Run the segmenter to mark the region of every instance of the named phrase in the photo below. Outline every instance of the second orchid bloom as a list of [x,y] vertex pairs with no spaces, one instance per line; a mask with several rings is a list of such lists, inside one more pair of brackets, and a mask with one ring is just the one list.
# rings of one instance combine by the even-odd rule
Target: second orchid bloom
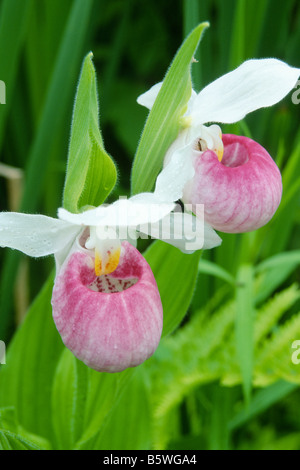
[[[207,86],[197,95],[193,89],[186,113],[182,119],[182,129],[177,138],[168,150],[164,160],[165,169],[176,166],[180,167],[184,165],[190,169],[192,177],[184,184],[182,202],[191,204],[193,212],[197,215],[197,204],[204,204],[204,220],[215,229],[225,232],[238,233],[254,230],[264,225],[272,218],[280,203],[282,191],[281,174],[274,161],[265,149],[251,139],[241,136],[223,135],[220,126],[213,124],[208,127],[203,124],[209,123],[235,123],[244,118],[247,114],[260,108],[271,106],[283,99],[296,84],[300,71],[276,59],[258,59],[245,62],[235,70],[221,77]],[[159,83],[138,98],[138,103],[151,109],[163,83]]]

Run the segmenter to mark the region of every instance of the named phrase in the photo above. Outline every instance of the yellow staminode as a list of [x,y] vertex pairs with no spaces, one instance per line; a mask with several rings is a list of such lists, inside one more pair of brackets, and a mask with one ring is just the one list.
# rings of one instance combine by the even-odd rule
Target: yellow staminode
[[95,251],[95,272],[96,276],[105,275],[105,274],[109,274],[114,271],[117,267],[119,263],[121,248],[122,247],[117,247],[116,249],[105,252],[103,258],[97,249]]
[[219,161],[221,162],[222,158],[223,158],[224,151],[224,147],[222,139],[222,133],[220,128],[219,133],[219,141],[216,150],[215,150]]
[[216,153],[219,161],[221,162],[221,161],[223,157],[224,151],[224,149],[223,144],[221,148],[220,146],[217,150],[216,148]]

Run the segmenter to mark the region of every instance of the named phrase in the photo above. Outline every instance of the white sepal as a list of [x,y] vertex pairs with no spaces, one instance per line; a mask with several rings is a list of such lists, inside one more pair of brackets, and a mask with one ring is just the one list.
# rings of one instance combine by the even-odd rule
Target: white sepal
[[159,82],[151,87],[148,91],[144,93],[137,98],[137,103],[151,110],[159,92],[162,86],[163,82]]
[[36,215],[8,212],[2,212],[0,215],[0,246],[19,250],[28,255],[34,257],[41,257],[56,253],[61,250],[73,240],[74,240],[80,231],[80,227],[70,225],[68,222],[41,215]]
[[125,226],[133,227],[145,223],[158,221],[170,212],[174,208],[174,204],[170,198],[168,202],[161,202],[155,194],[151,193],[141,193],[129,199],[120,199],[114,203],[106,207],[102,206],[77,214],[73,214],[62,208],[58,209],[58,215],[59,219],[66,221],[72,224],[86,226],[105,226],[116,227]]
[[261,108],[272,106],[282,100],[294,87],[300,74],[300,69],[291,67],[287,64],[277,59],[253,59],[245,62],[236,69],[222,76],[204,88],[193,102],[192,109],[190,115],[192,119],[192,125],[196,126],[210,122],[229,123],[237,122],[244,118],[247,114]]

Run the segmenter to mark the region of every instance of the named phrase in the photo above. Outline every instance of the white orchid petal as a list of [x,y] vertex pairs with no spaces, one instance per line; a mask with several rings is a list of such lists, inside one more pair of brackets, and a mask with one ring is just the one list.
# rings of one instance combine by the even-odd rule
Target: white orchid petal
[[80,230],[78,227],[75,227],[64,221],[40,215],[34,215],[10,212],[4,212],[0,214],[0,246],[19,250],[28,255],[34,257],[46,256],[60,251],[76,237]]
[[141,193],[129,199],[120,199],[114,203],[106,207],[101,206],[97,208],[86,211],[80,214],[73,214],[61,208],[58,212],[58,217],[63,220],[77,225],[86,226],[92,226],[131,227],[146,223],[156,222],[161,219],[174,208],[174,204],[171,198],[164,202],[158,198],[154,193]]
[[107,215],[107,206],[101,205],[99,207],[85,211],[81,213],[75,214],[70,212],[63,208],[58,208],[58,218],[64,221],[75,225],[82,226],[96,225],[89,222],[91,221],[95,221],[95,219],[99,220],[104,219]]
[[192,91],[191,97],[188,102],[187,111],[185,114],[185,116],[189,116],[191,113],[193,109],[194,103],[197,97],[197,94],[195,90],[193,88]]
[[204,239],[203,250],[210,249],[211,249],[220,245],[221,245],[222,241],[222,240],[219,236],[211,226],[205,222],[204,223]]
[[[189,140],[189,144],[175,150],[174,147],[174,154],[172,147],[168,152],[170,159],[165,167],[157,177],[155,191],[154,193],[158,199],[176,201],[181,199],[186,183],[192,179],[195,173],[193,163],[193,156],[192,147],[194,138],[192,136]],[[180,139],[180,143],[176,142],[179,146],[185,138]]]
[[[159,82],[151,87],[148,91],[144,93],[137,98],[137,103],[151,110],[157,97],[160,90],[163,84],[163,82]],[[194,102],[197,97],[197,93],[192,89],[191,97],[187,105],[187,111],[184,115],[188,115],[191,113]]]
[[224,75],[207,86],[199,93],[193,104],[191,115],[193,125],[199,125],[209,122],[232,123],[236,122],[242,119],[249,113],[261,108],[272,106],[283,99],[295,86],[300,73],[300,69],[294,68],[279,60],[275,59],[254,59],[245,62],[235,70]]
[[203,249],[209,249],[221,244],[221,239],[212,228],[190,213],[175,212],[170,214],[160,221],[154,224],[143,225],[138,228],[140,232],[145,234],[153,238],[161,240],[178,248],[185,253],[192,253],[196,250]]
[[146,92],[141,95],[137,98],[137,103],[151,110],[158,94],[162,86],[163,82],[159,82],[153,86]]

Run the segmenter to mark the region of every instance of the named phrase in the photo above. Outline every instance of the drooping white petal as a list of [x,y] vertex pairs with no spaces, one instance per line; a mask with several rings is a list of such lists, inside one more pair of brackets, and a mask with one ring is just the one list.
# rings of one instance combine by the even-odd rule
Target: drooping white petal
[[236,122],[242,119],[249,113],[257,109],[272,106],[284,98],[291,90],[295,86],[300,73],[300,69],[294,68],[279,60],[275,59],[253,59],[245,62],[235,70],[224,75],[207,86],[199,93],[193,104],[191,115],[193,125],[203,124],[209,122],[232,123]]
[[153,238],[162,240],[178,248],[185,253],[192,253],[197,250],[202,249],[209,249],[220,245],[222,240],[212,228],[202,220],[189,213],[175,212],[170,214],[160,221],[154,224],[147,224],[137,227],[139,231]]
[[148,91],[144,93],[137,98],[137,103],[151,110],[158,94],[162,86],[163,82],[159,82],[151,87]]
[[84,212],[80,214],[73,214],[60,207],[58,214],[59,218],[72,224],[90,226],[107,226],[114,227],[127,226],[131,227],[150,222],[155,222],[161,219],[174,208],[173,200],[170,198],[165,202],[152,193],[141,193],[129,199],[120,199],[114,203],[106,207],[102,206]]
[[60,251],[74,239],[80,231],[80,227],[71,225],[67,222],[42,215],[36,215],[8,212],[4,212],[0,214],[0,246],[19,250],[28,255],[34,257],[46,256]]
[[203,248],[204,250],[213,248],[220,245],[222,242],[222,240],[212,227],[204,221],[203,223],[204,225],[204,241]]
[[[170,158],[164,168],[158,176],[156,182],[155,193],[157,197],[163,200],[168,197],[175,201],[180,200],[183,194],[183,190],[187,182],[192,179],[194,175],[193,156],[192,148],[193,144],[193,136],[190,134],[193,129],[189,129],[182,132],[181,137],[179,137],[179,141],[176,140],[170,149]],[[184,142],[189,141],[186,146]]]

